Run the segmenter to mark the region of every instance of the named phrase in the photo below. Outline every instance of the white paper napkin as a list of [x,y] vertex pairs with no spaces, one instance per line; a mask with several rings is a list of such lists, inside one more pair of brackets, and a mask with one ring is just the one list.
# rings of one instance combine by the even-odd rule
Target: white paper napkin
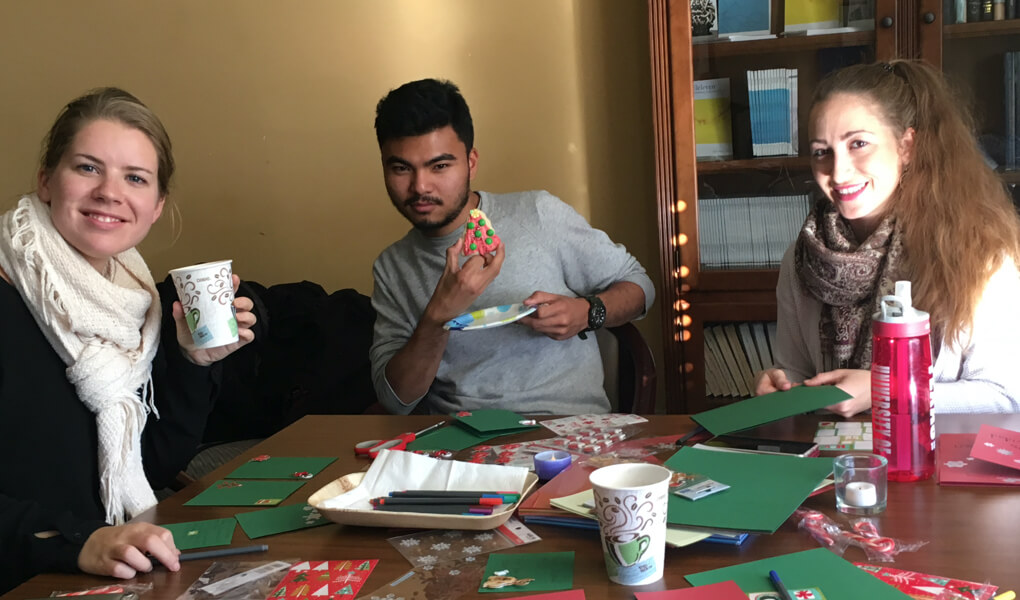
[[329,509],[344,509],[373,510],[369,499],[387,495],[393,491],[420,489],[441,490],[462,490],[523,492],[525,480],[529,472],[526,468],[472,463],[437,459],[410,452],[381,450],[359,486],[344,494],[322,501],[321,507]]

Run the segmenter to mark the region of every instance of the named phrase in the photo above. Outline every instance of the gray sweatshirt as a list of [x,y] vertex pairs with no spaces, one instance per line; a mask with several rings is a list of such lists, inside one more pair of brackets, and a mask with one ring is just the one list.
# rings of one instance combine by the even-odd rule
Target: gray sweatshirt
[[[576,414],[608,412],[610,406],[604,390],[602,366],[595,335],[558,342],[517,323],[488,329],[451,332],[438,372],[427,394],[411,405],[402,405],[385,378],[385,368],[392,356],[408,342],[445,267],[445,250],[464,234],[462,229],[442,238],[430,238],[413,228],[406,236],[383,251],[373,265],[374,287],[372,302],[377,313],[371,357],[374,386],[380,403],[392,413],[405,414],[423,402],[416,411],[447,414],[462,410],[501,408],[529,414]],[[543,190],[497,195],[481,192],[479,208],[489,217],[507,252],[499,275],[468,310],[522,302],[536,290],[575,298],[601,292],[617,281],[629,281],[644,289],[646,313],[655,298],[653,284],[637,260],[600,230],[593,229],[573,208]]]

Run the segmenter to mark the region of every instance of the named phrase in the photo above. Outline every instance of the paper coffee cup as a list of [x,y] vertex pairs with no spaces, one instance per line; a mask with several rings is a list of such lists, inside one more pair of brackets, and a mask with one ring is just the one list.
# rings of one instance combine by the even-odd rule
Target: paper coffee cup
[[173,269],[170,273],[184,310],[185,318],[192,336],[195,346],[199,348],[210,348],[226,345],[238,341],[238,330],[233,303],[234,295],[232,276],[231,260],[223,260]]
[[604,556],[609,579],[616,583],[626,585],[644,585],[660,580],[664,573],[666,522],[668,506],[668,486],[672,472],[664,467],[647,463],[625,463],[600,468],[591,473],[590,478],[595,500],[594,512],[598,518]]

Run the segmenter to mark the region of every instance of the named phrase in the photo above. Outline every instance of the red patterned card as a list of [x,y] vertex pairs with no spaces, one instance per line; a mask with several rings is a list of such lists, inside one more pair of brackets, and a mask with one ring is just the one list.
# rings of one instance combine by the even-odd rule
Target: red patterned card
[[267,600],[346,600],[354,598],[365,582],[378,562],[377,559],[361,559],[357,560],[327,561],[306,561],[293,565],[278,586],[267,596]]
[[892,568],[861,563],[853,563],[859,568],[871,573],[884,582],[894,587],[898,590],[917,600],[934,600],[947,597],[966,600],[984,600],[991,599],[998,586],[976,583]]
[[974,458],[970,453],[978,434],[942,434],[938,436],[936,452],[936,471],[938,483],[942,485],[1020,485],[1020,474],[1015,470]]
[[1005,429],[984,424],[979,431],[970,453],[972,457],[1014,469],[1020,469],[1020,432]]

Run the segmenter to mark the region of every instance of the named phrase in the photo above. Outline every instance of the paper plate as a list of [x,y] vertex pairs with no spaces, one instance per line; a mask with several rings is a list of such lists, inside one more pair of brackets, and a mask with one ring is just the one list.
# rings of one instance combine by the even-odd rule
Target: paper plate
[[535,311],[537,307],[529,307],[519,303],[497,306],[470,312],[456,317],[444,324],[444,329],[451,330],[470,330],[502,326],[514,322]]
[[527,474],[521,496],[517,502],[491,515],[477,516],[452,515],[354,509],[332,509],[321,506],[322,501],[350,491],[360,484],[365,474],[364,471],[343,476],[326,485],[308,498],[307,502],[326,518],[336,523],[350,525],[405,528],[481,530],[495,529],[507,521],[539,480],[533,472]]

